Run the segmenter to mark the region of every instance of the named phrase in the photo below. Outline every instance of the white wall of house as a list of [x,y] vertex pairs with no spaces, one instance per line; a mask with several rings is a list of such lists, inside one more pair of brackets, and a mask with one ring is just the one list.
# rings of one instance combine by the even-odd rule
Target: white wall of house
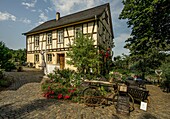
[[[47,64],[56,64],[57,66],[57,53],[61,54],[61,53],[65,54],[65,68],[76,69],[75,67],[71,66],[66,63],[69,58],[66,57],[66,52],[68,51],[63,48],[69,48],[69,44],[71,43],[72,44],[75,37],[75,30],[77,27],[81,27],[83,34],[87,34],[95,40],[94,46],[95,45],[97,45],[97,21],[96,21],[88,23],[80,24],[73,26],[63,28],[51,31],[52,35],[52,44],[47,44],[47,35],[49,32],[32,35],[27,36],[27,62],[30,62],[35,63],[35,67],[37,68],[41,68],[40,66],[42,62],[42,57],[40,53],[43,51],[45,51],[44,55],[45,57],[45,62],[47,59],[47,54],[51,53],[52,55],[52,60],[51,62],[47,62]],[[64,39],[63,38],[63,43],[58,43],[58,32],[62,30],[63,31],[63,35]],[[37,46],[35,46],[35,37],[38,36],[39,36],[39,45]],[[35,60],[35,55],[39,54],[39,60],[37,63]],[[61,50],[58,50],[59,49]]]

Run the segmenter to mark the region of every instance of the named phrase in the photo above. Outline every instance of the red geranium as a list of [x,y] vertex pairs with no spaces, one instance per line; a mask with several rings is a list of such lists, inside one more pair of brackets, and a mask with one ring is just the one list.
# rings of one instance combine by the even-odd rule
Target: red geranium
[[54,94],[54,91],[49,92],[52,94]]
[[64,96],[62,94],[58,94],[57,98],[58,96],[58,99],[60,99]]
[[63,97],[65,98],[63,99],[69,99],[71,97],[67,95]]
[[106,56],[107,59],[109,57],[109,53],[107,51],[105,56]]
[[51,88],[52,87],[48,86],[48,90],[51,90]]
[[76,90],[68,90],[69,93],[72,93]]

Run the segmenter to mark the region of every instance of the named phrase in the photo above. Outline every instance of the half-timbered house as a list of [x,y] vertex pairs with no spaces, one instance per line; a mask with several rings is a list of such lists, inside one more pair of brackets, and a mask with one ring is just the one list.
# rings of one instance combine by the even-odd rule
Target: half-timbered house
[[69,44],[71,44],[76,37],[79,32],[91,36],[95,41],[94,45],[98,46],[98,48],[102,49],[113,48],[113,37],[114,37],[113,33],[111,16],[109,3],[89,9],[72,14],[66,16],[60,17],[60,13],[58,11],[56,14],[56,18],[52,20],[48,21],[45,22],[34,28],[28,32],[27,32],[23,34],[27,37],[26,38],[27,62],[32,64],[33,65],[37,68],[41,68],[41,63],[43,58],[42,55],[42,51],[44,55],[44,59],[47,65],[48,64],[59,65],[60,69],[68,68],[72,69],[74,67],[67,64],[65,60],[70,60],[66,57],[66,53],[69,49]]

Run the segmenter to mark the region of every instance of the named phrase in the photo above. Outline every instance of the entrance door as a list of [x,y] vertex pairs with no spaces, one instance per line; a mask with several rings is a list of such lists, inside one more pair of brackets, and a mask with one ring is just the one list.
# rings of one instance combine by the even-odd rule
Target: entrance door
[[60,65],[60,69],[64,69],[65,63],[65,55],[63,54],[57,54],[57,63],[61,64]]

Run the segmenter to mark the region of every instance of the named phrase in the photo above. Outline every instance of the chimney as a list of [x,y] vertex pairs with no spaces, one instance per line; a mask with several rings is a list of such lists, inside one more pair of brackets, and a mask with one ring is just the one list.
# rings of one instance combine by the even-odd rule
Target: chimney
[[56,14],[56,20],[57,22],[60,18],[60,13],[58,11]]

